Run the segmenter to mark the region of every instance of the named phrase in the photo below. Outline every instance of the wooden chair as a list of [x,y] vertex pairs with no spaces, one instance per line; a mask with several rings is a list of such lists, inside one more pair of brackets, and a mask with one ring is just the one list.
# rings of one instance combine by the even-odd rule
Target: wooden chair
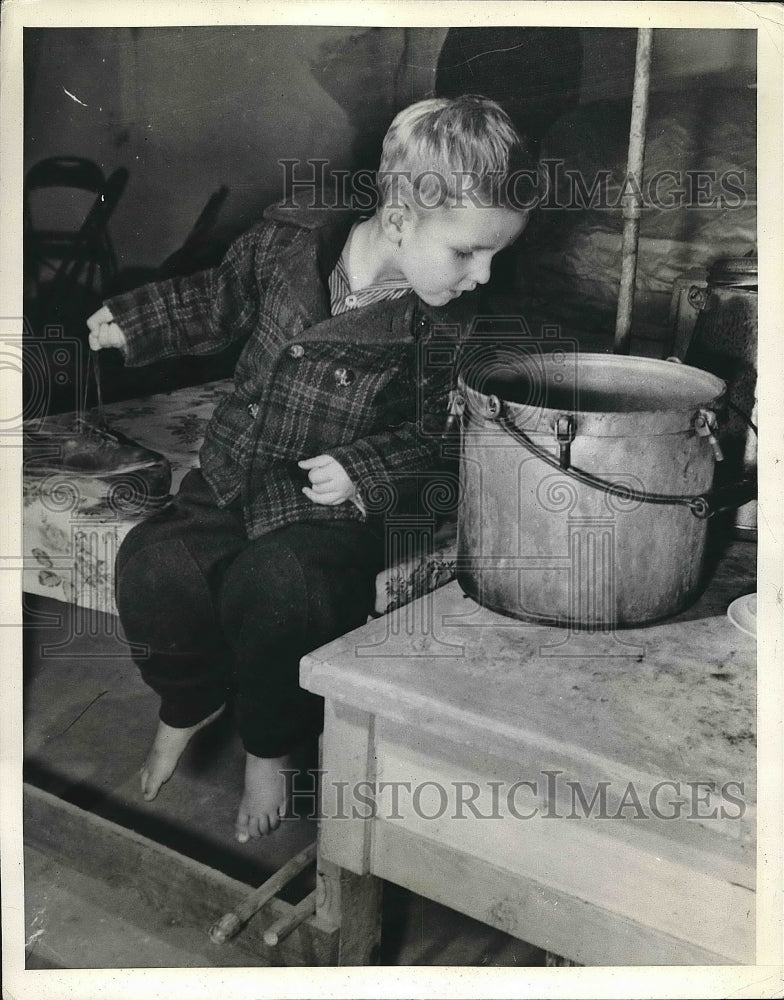
[[[128,169],[118,168],[107,179],[100,167],[92,161],[77,157],[51,157],[36,163],[28,172],[24,183],[25,263],[25,278],[29,294],[38,300],[63,300],[80,285],[102,297],[109,292],[117,274],[117,261],[108,231],[108,223],[125,188],[128,178]],[[33,202],[35,193],[46,189],[80,190],[95,196],[80,226],[69,230],[57,229],[36,225]]]

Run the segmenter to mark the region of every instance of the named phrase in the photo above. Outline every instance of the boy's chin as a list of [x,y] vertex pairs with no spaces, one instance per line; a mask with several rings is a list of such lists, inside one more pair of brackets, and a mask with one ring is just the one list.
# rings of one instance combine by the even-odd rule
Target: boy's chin
[[431,306],[439,306],[444,305],[449,302],[458,297],[463,292],[452,290],[446,290],[442,292],[429,291],[431,292],[420,292],[419,297],[427,304]]

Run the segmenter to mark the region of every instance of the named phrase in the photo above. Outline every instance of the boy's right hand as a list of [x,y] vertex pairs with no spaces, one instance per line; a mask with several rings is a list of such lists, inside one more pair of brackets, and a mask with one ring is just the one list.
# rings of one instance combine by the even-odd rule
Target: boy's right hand
[[89,331],[89,346],[94,351],[106,348],[115,348],[124,349],[127,343],[125,335],[118,325],[116,324],[110,311],[106,306],[102,307],[86,320]]

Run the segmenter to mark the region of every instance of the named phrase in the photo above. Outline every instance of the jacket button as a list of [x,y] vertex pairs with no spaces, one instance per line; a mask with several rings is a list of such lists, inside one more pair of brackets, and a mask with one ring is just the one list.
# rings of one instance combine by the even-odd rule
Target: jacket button
[[305,348],[300,344],[293,344],[289,349],[289,353],[290,357],[294,359],[298,359],[302,358],[305,354]]
[[334,376],[335,384],[340,387],[348,386],[354,382],[355,378],[355,373],[351,368],[340,367],[334,370]]
[[256,403],[250,403],[247,407],[248,412],[255,421],[259,411],[259,405]]

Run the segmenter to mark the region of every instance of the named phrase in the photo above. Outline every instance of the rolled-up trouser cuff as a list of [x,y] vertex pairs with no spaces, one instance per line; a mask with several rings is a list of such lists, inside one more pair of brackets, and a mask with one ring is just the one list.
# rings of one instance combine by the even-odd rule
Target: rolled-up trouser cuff
[[260,725],[265,713],[255,713],[247,706],[237,705],[238,729],[245,751],[255,757],[272,758],[284,756],[318,735],[323,727],[323,698],[301,689],[292,700],[297,703],[287,705],[285,711],[280,711],[275,719]]
[[177,654],[155,653],[145,659],[136,661],[143,679],[161,698],[159,719],[173,728],[187,728],[200,722],[226,703],[230,693],[227,685],[219,676],[215,676],[215,665],[221,661],[217,654],[210,659],[197,654]]
[[175,701],[162,699],[159,712],[159,719],[167,725],[173,728],[189,728],[202,721],[226,704],[227,699],[226,694],[211,694],[205,693],[203,697],[198,697],[198,692],[190,692],[187,698],[179,698]]

